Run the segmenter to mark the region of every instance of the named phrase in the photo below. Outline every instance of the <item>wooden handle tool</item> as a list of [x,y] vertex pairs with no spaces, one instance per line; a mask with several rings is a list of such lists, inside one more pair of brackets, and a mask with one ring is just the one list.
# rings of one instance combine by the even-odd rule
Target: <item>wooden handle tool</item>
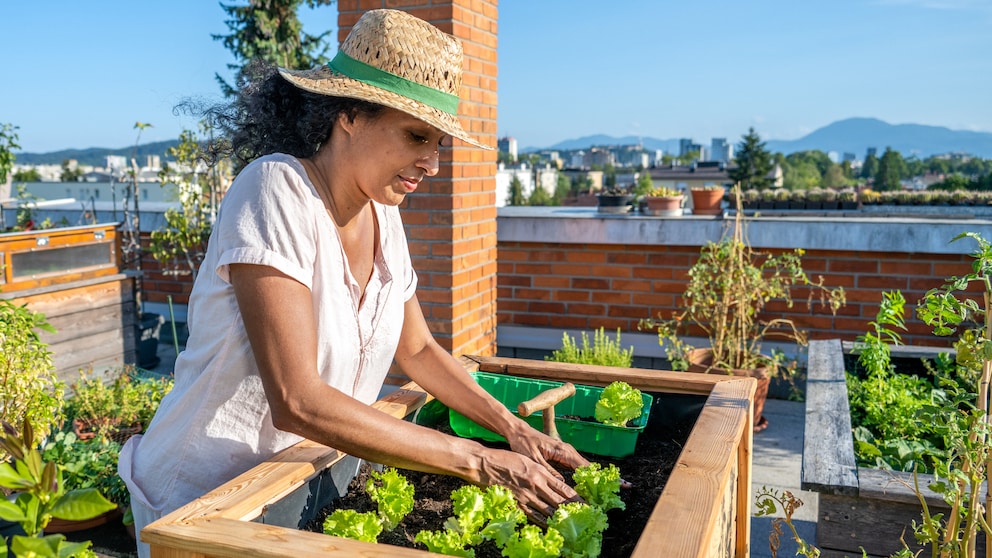
[[574,395],[576,391],[573,383],[566,383],[561,386],[542,392],[530,400],[522,402],[518,405],[518,412],[521,416],[526,417],[538,411],[542,411],[543,427],[544,432],[551,437],[557,440],[561,439],[556,427],[554,406],[563,400]]

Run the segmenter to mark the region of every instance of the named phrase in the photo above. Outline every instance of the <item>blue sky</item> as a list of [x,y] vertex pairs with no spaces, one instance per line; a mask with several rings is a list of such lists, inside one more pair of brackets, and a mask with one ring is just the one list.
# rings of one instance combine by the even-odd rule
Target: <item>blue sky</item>
[[[871,116],[893,124],[916,123],[992,133],[992,0],[620,0],[610,3],[587,0],[504,0],[499,7],[499,135],[513,135],[521,146],[544,146],[590,134],[637,135],[666,139],[687,137],[706,144],[714,136],[737,142],[752,125],[763,139],[794,139],[839,119]],[[173,115],[173,107],[184,98],[218,99],[215,71],[227,76],[231,55],[211,34],[225,34],[224,13],[216,0],[43,0],[0,2],[0,49],[5,53],[0,88],[0,122],[17,125],[23,152],[44,152],[67,148],[124,147],[137,141],[136,121],[152,123],[140,136],[141,143],[177,138],[181,130],[196,127],[195,118]],[[304,30],[315,34],[336,27],[336,6],[303,11]]]

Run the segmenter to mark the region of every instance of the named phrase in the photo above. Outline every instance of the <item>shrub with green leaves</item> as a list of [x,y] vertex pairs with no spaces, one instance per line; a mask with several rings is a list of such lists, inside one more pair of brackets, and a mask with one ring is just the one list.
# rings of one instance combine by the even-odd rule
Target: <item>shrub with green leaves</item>
[[[7,300],[0,300],[0,420],[13,424],[21,424],[25,418],[31,423],[34,438],[31,443],[37,444],[48,434],[53,426],[61,423],[63,415],[63,396],[64,386],[57,376],[52,356],[47,344],[40,339],[39,331],[55,332],[53,328],[47,323],[43,314],[31,311],[24,305],[19,305]],[[0,450],[0,459],[7,456]]]
[[554,351],[546,360],[557,362],[624,367],[630,367],[633,359],[633,347],[622,349],[620,329],[617,329],[615,340],[611,340],[605,333],[605,328],[600,328],[594,334],[593,343],[590,347],[588,336],[585,332],[581,332],[581,348],[567,333],[563,333],[562,348]]

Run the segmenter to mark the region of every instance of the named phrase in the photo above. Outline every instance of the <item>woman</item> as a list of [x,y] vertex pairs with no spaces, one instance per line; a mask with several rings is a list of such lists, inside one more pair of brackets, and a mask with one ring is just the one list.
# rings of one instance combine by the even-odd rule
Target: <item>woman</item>
[[[462,54],[458,41],[400,10],[373,10],[361,17],[329,66],[306,71],[275,70],[245,86],[233,112],[233,148],[243,157],[254,160],[239,173],[224,200],[188,305],[189,343],[176,362],[175,383],[144,436],[132,438],[121,453],[120,472],[131,491],[136,527],[141,527],[238,475],[305,437],[378,464],[453,475],[477,485],[502,484],[512,489],[529,518],[541,523],[561,503],[579,498],[553,466],[572,468],[588,463],[572,447],[534,430],[478,387],[462,366],[431,337],[415,293],[417,283],[397,206],[439,169],[438,148],[450,135],[479,146],[461,127],[456,116]],[[387,416],[371,408],[392,363],[441,401],[508,439],[512,451],[494,449]]]

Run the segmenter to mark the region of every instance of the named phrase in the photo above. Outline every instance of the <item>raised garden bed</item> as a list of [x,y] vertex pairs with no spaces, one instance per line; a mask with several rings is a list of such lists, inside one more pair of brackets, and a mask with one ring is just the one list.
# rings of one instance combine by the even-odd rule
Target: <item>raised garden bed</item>
[[[902,548],[901,537],[915,551],[912,523],[921,521],[921,506],[916,493],[909,487],[913,485],[913,474],[860,467],[856,464],[845,370],[844,347],[839,339],[813,341],[809,343],[806,410],[802,473],[802,489],[819,493],[816,545],[822,550],[821,558],[860,556],[862,546],[869,557],[888,557]],[[925,488],[933,479],[933,475],[919,474],[919,484],[932,513],[946,513],[948,507],[940,496]],[[984,545],[979,541],[978,552],[984,556]],[[917,359],[927,353],[919,352]],[[933,347],[926,351],[933,354]]]
[[[668,481],[641,533],[629,533],[638,540],[630,556],[709,557],[743,557],[749,554],[750,522],[753,379],[639,369],[627,369],[487,357],[462,357],[467,370],[604,386],[615,380],[623,380],[642,391],[695,401],[693,409],[682,412],[699,413]],[[384,554],[397,557],[434,555],[417,549],[378,546],[301,530],[329,502],[346,493],[358,459],[305,440],[146,528],[139,536],[152,546],[153,556],[348,556]],[[392,416],[410,418],[430,399],[415,383],[408,383],[373,405]],[[678,421],[678,408],[663,409],[656,405],[651,421]],[[641,436],[650,436],[651,423]]]

